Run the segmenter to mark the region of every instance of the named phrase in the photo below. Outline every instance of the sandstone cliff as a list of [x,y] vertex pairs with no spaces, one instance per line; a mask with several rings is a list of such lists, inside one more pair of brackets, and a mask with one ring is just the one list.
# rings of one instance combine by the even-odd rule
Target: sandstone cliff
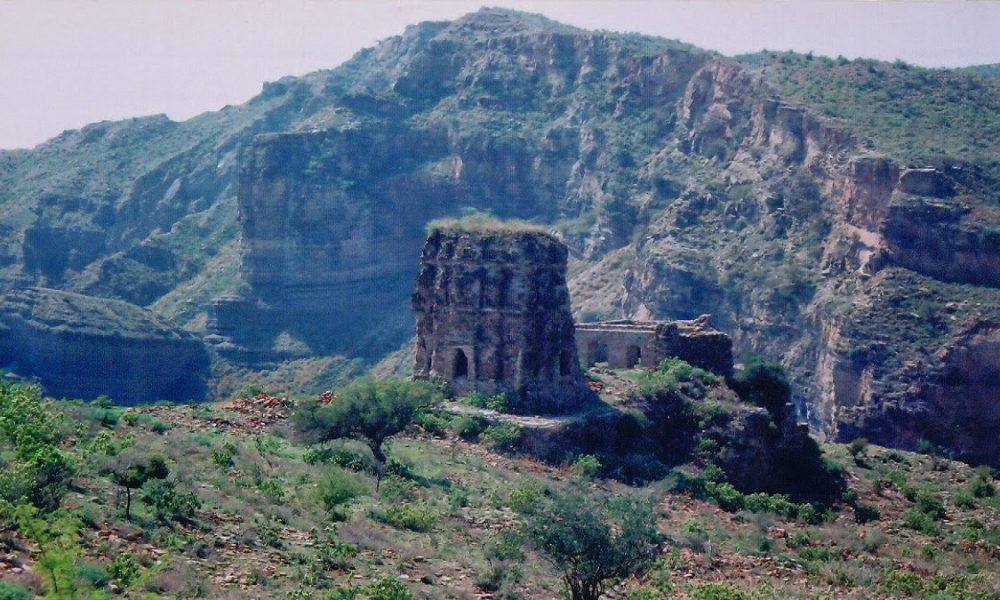
[[[734,60],[673,42],[632,35],[583,31],[512,11],[486,9],[449,23],[423,23],[360,53],[337,69],[271,83],[252,102],[178,124],[161,117],[95,125],[65,134],[32,151],[0,154],[0,200],[5,216],[0,243],[0,287],[43,283],[152,305],[198,329],[207,322],[208,340],[230,360],[258,365],[332,352],[374,359],[403,344],[413,330],[407,299],[423,238],[422,225],[430,219],[475,210],[541,222],[569,247],[569,282],[574,312],[580,319],[690,319],[709,312],[720,329],[732,335],[736,356],[750,351],[782,359],[793,375],[799,413],[830,438],[877,434],[897,420],[888,400],[921,423],[948,422],[948,404],[920,400],[944,385],[940,363],[954,339],[996,318],[999,174],[1000,82],[959,72],[768,53]],[[893,444],[934,434],[909,424]],[[982,398],[996,398],[997,390],[979,382]],[[847,417],[856,404],[868,419]]]
[[24,377],[38,378],[48,395],[91,399],[105,394],[120,404],[146,403],[160,400],[189,401],[201,399],[205,393],[205,380],[208,373],[208,356],[199,340],[191,334],[183,332],[150,311],[119,301],[95,298],[43,288],[26,288],[0,296],[0,363],[4,368]]

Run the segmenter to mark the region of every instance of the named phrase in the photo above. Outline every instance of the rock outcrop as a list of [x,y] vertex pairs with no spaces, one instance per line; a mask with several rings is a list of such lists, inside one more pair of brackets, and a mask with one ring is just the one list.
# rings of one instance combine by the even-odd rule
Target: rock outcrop
[[0,298],[0,362],[4,369],[23,377],[37,378],[49,395],[91,399],[105,394],[120,404],[146,403],[160,400],[189,401],[203,399],[209,364],[207,352],[196,337],[180,330],[152,312],[121,301],[96,298],[44,288],[27,288],[11,292]]
[[424,379],[438,377],[448,380],[456,393],[512,394],[518,412],[564,412],[580,405],[588,397],[573,339],[574,331],[565,278],[567,247],[545,232],[497,224],[469,226],[457,224],[440,226],[426,239],[412,302],[417,323],[414,377]]

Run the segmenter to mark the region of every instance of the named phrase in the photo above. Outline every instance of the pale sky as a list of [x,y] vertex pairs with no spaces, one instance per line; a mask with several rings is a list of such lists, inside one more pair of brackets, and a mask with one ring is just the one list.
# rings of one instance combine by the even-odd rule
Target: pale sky
[[897,59],[929,67],[1000,63],[1000,2],[991,0],[898,1],[850,0],[424,0],[0,0],[0,148],[30,147],[61,132],[98,121],[161,113],[178,120],[247,100],[260,91],[262,82],[337,66],[357,51],[420,21],[454,19],[485,4],[534,12],[583,28],[641,32],[680,40],[730,55],[764,49],[812,51],[819,55]]

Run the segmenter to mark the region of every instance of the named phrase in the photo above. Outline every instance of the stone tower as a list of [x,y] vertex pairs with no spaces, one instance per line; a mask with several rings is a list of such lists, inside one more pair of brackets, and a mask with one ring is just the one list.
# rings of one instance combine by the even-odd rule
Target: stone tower
[[455,224],[434,229],[424,245],[413,301],[416,323],[415,378],[441,377],[449,381],[457,394],[510,392],[519,412],[557,412],[575,408],[589,393],[583,379],[574,342],[574,328],[566,282],[567,248],[544,231],[515,226]]

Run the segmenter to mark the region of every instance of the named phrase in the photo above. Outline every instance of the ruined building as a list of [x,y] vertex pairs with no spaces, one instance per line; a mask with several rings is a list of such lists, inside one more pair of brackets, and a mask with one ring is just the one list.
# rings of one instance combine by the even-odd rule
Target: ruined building
[[502,226],[465,226],[458,224],[435,229],[425,243],[412,302],[416,318],[416,352],[414,374],[416,378],[440,377],[449,380],[456,394],[509,392],[520,412],[561,412],[579,405],[589,394],[578,362],[566,279],[567,249],[561,242],[539,230]]
[[605,361],[610,368],[631,368],[637,365],[647,368],[654,368],[665,358],[677,357],[695,366],[723,375],[730,375],[733,365],[731,337],[711,327],[707,314],[690,321],[641,321],[621,320],[585,323],[578,324],[576,328],[576,344],[578,352],[588,367]]

